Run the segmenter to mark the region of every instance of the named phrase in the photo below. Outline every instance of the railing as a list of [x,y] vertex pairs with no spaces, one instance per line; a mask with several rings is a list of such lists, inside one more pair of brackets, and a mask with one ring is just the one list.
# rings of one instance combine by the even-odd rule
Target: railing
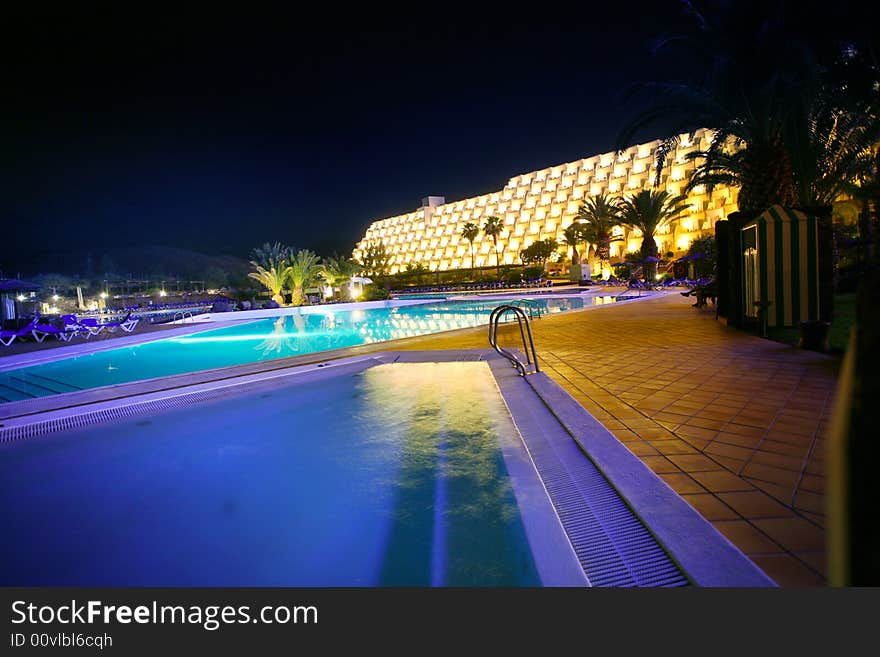
[[545,312],[544,307],[538,302],[532,299],[524,298],[516,299],[508,302],[508,305],[519,307],[528,310],[529,318],[533,319],[536,317],[540,318]]
[[193,316],[192,312],[188,311],[179,311],[174,314],[172,321],[172,323],[177,322],[178,320],[182,323],[188,319],[190,322],[194,322]]
[[[522,377],[528,374],[539,372],[539,368],[531,330],[529,315],[520,307],[508,304],[504,304],[495,308],[490,315],[489,326],[489,341],[494,350],[511,362]],[[526,357],[525,364],[512,352],[499,346],[497,342],[497,334],[498,326],[504,316],[511,313],[515,316],[518,324]],[[533,371],[529,372],[525,366],[533,365]]]

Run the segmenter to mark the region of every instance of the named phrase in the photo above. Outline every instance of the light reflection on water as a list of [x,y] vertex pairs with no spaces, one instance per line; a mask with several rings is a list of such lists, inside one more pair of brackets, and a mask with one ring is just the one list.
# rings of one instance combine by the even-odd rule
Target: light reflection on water
[[0,524],[13,540],[0,546],[0,585],[318,586],[535,585],[541,584],[499,446],[519,440],[487,365],[482,362],[379,365],[357,375],[305,381],[296,378],[194,406],[4,444],[0,460],[0,499],[27,501],[0,505]]
[[[492,309],[504,302],[501,298],[492,300],[444,301],[420,305],[334,312],[331,308],[311,314],[293,314],[185,336],[160,340],[136,346],[114,349],[0,373],[0,401],[68,392],[74,387],[84,389],[324,351],[423,335],[456,329],[486,325]],[[592,298],[559,297],[534,300],[547,315],[585,307],[585,303],[595,303]]]

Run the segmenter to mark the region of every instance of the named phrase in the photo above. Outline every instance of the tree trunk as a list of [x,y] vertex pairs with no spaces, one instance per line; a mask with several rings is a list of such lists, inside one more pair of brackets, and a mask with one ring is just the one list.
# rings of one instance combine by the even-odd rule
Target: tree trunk
[[284,300],[283,296],[280,292],[274,293],[271,297],[273,301],[275,301],[280,305],[284,305]]
[[[643,261],[649,257],[658,257],[658,249],[653,236],[645,233],[640,249],[640,254]],[[657,262],[643,262],[643,272],[645,283],[649,284],[653,282],[656,276],[657,266]]]
[[741,177],[741,187],[738,198],[738,209],[745,213],[760,213],[777,203],[784,206],[793,206],[797,204],[798,198],[795,186],[791,163],[788,152],[779,139],[770,142],[749,144],[744,152]]
[[307,300],[302,286],[295,286],[292,291],[291,298],[291,306],[301,306],[307,304]]

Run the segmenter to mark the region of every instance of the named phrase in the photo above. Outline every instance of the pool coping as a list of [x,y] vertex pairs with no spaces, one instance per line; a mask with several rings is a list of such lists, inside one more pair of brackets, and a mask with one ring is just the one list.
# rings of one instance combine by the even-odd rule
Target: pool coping
[[[593,462],[609,483],[694,585],[710,587],[755,587],[776,586],[772,580],[615,437],[570,395],[543,372],[520,378],[504,359],[491,350],[377,351],[366,355],[295,367],[291,365],[183,386],[179,389],[153,391],[91,402],[71,412],[70,408],[55,409],[7,422],[0,430],[0,442],[32,437],[44,433],[118,417],[120,406],[139,413],[138,408],[153,409],[156,404],[192,403],[236,392],[245,386],[283,376],[312,375],[318,377],[335,375],[345,371],[359,371],[376,364],[395,362],[438,362],[483,360],[488,363],[502,396],[521,435],[525,425],[523,413],[536,404],[549,411],[559,422],[558,432],[551,427],[541,427],[544,432],[553,431],[557,439],[573,439],[580,448],[579,454]],[[557,572],[548,580],[560,582],[565,578]],[[559,454],[560,459],[576,457]]]
[[[470,331],[487,331],[488,324],[396,339],[298,355],[157,377],[23,400],[0,403],[0,423],[13,418],[64,408],[71,408],[100,401],[107,401],[137,394],[177,389],[182,387],[256,373],[333,360],[370,353],[377,353],[377,346],[382,345],[381,351],[393,350],[400,345],[416,344],[421,340],[433,339],[436,335],[453,335]],[[55,350],[63,353],[9,366],[0,360],[0,372],[58,361],[113,349],[136,346],[162,340],[211,331],[260,320],[250,319],[225,322],[218,327],[219,322],[207,322],[200,325],[189,325],[179,331],[175,329],[137,337],[146,338],[139,340],[134,336],[125,336],[109,342],[106,346],[102,343],[73,345],[78,353],[72,354],[66,347]],[[615,304],[590,305],[566,311],[566,314],[585,312],[610,307]],[[657,293],[640,297],[633,297],[632,301],[645,301],[658,298]],[[32,354],[20,354],[9,358],[25,357]]]

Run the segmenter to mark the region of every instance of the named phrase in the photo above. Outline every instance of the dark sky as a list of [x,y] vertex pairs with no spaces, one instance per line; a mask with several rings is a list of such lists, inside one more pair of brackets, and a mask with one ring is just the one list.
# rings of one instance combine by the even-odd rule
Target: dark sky
[[451,200],[499,189],[513,175],[611,149],[624,112],[619,96],[624,85],[656,75],[660,65],[649,54],[650,38],[683,22],[678,1],[660,0],[650,3],[537,4],[525,11],[513,2],[487,13],[451,6],[433,15],[397,17],[349,13],[333,2],[323,16],[298,10],[261,9],[239,2],[240,9],[161,13],[84,9],[86,2],[64,10],[4,9],[0,101],[0,269],[6,274],[52,270],[54,252],[89,250],[97,257],[117,246],[160,244],[244,256],[258,243],[278,240],[301,247],[349,251],[372,220],[414,209],[423,195],[436,194]]

